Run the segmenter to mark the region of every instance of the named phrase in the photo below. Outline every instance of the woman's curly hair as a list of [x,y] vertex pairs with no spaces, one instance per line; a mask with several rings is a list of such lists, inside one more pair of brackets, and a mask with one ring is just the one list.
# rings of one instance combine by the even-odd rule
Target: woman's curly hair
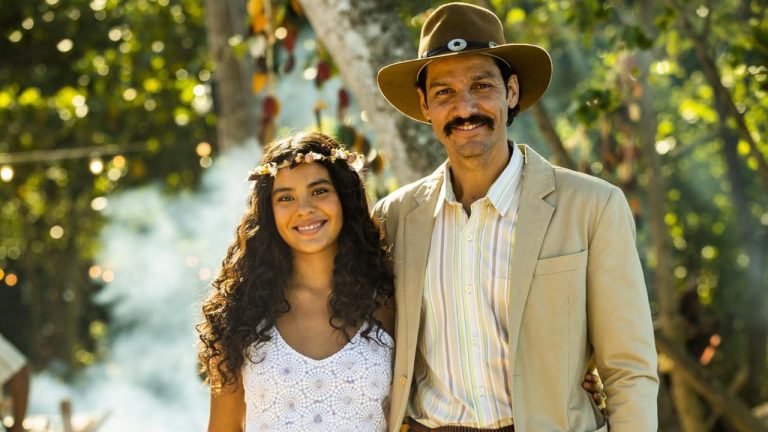
[[[277,318],[291,309],[284,292],[292,270],[292,252],[277,231],[272,205],[273,176],[266,174],[257,176],[249,200],[248,208],[236,230],[236,238],[229,247],[218,276],[212,283],[214,290],[202,306],[203,320],[196,326],[201,341],[198,354],[201,369],[215,392],[237,382],[240,370],[246,360],[249,346],[270,340],[269,333]],[[394,278],[387,252],[383,245],[381,232],[370,217],[363,183],[359,175],[343,159],[315,161],[326,167],[340,199],[343,218],[333,270],[333,290],[329,299],[331,314],[330,325],[346,334],[362,323],[367,324],[361,335],[369,339],[374,325],[381,325],[373,314],[393,296]],[[297,155],[312,152],[328,155],[340,146],[336,141],[320,133],[299,133],[272,142],[264,148],[263,163],[294,160]],[[380,332],[375,336],[381,344]]]

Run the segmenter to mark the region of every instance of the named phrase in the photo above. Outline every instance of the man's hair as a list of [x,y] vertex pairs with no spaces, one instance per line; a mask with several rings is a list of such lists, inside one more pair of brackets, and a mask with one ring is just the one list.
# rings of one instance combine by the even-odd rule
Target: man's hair
[[[508,82],[510,78],[514,73],[510,66],[505,62],[496,57],[492,57],[495,63],[499,69],[504,83],[506,91],[508,95]],[[422,68],[417,77],[416,85],[426,97],[426,73],[428,66],[427,64],[426,66]],[[518,88],[518,102],[516,106],[512,108],[508,108],[508,116],[506,126],[510,126],[516,116],[520,111],[520,107],[519,98],[522,92],[522,88]]]

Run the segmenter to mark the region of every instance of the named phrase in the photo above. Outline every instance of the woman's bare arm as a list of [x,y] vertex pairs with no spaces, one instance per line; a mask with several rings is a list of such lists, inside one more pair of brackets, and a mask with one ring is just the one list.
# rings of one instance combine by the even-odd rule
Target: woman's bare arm
[[224,388],[217,394],[211,394],[210,413],[208,432],[242,432],[244,423],[245,413],[245,409],[244,390],[241,377],[238,377],[237,383]]

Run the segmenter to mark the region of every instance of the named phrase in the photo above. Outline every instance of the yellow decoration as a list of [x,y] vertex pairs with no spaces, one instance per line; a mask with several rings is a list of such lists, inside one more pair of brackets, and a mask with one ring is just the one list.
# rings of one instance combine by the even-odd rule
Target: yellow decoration
[[267,18],[265,13],[264,4],[264,0],[249,0],[247,4],[247,9],[249,17],[250,15],[252,29],[254,33],[261,33],[266,28],[267,22]]
[[326,109],[328,105],[327,104],[326,102],[322,100],[317,100],[314,106],[314,110],[317,111],[321,111]]
[[249,0],[247,4],[247,10],[248,14],[252,17],[263,14],[263,0]]

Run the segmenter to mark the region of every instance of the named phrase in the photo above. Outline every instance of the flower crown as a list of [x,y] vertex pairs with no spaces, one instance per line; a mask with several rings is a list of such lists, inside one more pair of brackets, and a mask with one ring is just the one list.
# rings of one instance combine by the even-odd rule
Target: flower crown
[[351,152],[342,148],[337,148],[332,150],[330,155],[325,155],[314,152],[302,153],[297,154],[293,160],[286,160],[277,165],[275,162],[268,162],[258,166],[249,172],[248,180],[256,180],[258,176],[265,175],[276,176],[278,170],[287,167],[293,167],[301,163],[312,163],[322,160],[328,160],[332,162],[339,160],[345,161],[354,171],[359,172],[363,167],[365,163],[365,158],[362,154]]

